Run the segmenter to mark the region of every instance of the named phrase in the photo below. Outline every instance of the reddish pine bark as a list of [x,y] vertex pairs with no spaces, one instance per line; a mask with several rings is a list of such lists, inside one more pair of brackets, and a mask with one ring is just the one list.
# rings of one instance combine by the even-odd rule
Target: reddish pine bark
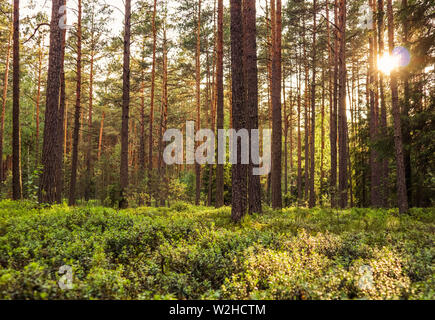
[[74,206],[76,202],[76,185],[77,179],[78,157],[78,153],[81,123],[80,119],[81,113],[81,97],[82,63],[82,1],[78,0],[77,40],[77,51],[76,80],[76,100],[75,105],[74,128],[73,136],[72,141],[72,155],[71,176],[70,181],[69,204],[70,206]]
[[39,165],[40,147],[40,106],[41,90],[42,74],[42,70],[43,48],[43,42],[44,40],[42,38],[40,45],[39,52],[38,73],[38,86],[37,90],[36,107],[36,127],[35,148],[36,167],[37,169]]
[[[58,122],[58,131],[57,135],[58,139],[57,150],[57,162],[56,185],[56,202],[60,204],[62,201],[64,183],[63,172],[64,148],[64,126],[66,103],[66,86],[65,77],[64,62],[65,58],[66,36],[66,30],[63,30],[62,33],[61,64],[60,81],[60,97],[59,101]],[[66,0],[63,0],[63,5],[66,5]]]
[[44,140],[43,144],[42,163],[43,167],[42,174],[40,181],[39,200],[42,203],[54,204],[57,199],[57,176],[59,168],[59,158],[58,154],[59,132],[59,103],[61,87],[62,55],[62,31],[59,26],[59,21],[62,15],[59,11],[60,6],[63,5],[63,0],[53,0],[50,30],[50,42],[49,61],[47,85],[46,112],[45,117]]
[[[403,133],[404,155],[405,161],[405,165],[406,183],[408,200],[411,207],[414,205],[413,201],[412,182],[413,178],[412,174],[411,159],[411,144],[412,140],[409,125],[409,123],[405,123],[402,127]],[[410,77],[410,73],[408,68],[406,68],[403,73],[404,95],[404,103],[403,114],[402,119],[409,119],[410,107],[411,103],[410,98],[411,93],[409,77]],[[402,29],[403,27],[403,43],[405,47],[409,49],[409,27],[406,19],[404,19]],[[408,0],[402,0],[402,10],[406,11],[408,8]]]
[[[217,51],[216,74],[216,92],[217,96],[216,111],[216,129],[219,130],[224,129],[224,97],[223,74],[223,10],[224,12],[223,0],[218,0],[218,15],[217,38]],[[217,164],[216,171],[216,207],[219,208],[224,205],[224,164]]]
[[[243,50],[244,56],[244,61],[246,92],[247,129],[251,132],[251,131],[259,128],[258,109],[258,70],[257,66],[256,17],[256,5],[255,1],[243,1],[243,8],[244,30],[244,46]],[[254,162],[258,163],[258,159],[253,159],[251,154],[250,165],[248,171],[248,189],[249,211],[250,214],[262,212],[261,197],[261,191],[260,176],[252,174],[255,167]]]
[[2,108],[0,128],[0,181],[3,182],[5,178],[5,174],[3,166],[3,150],[4,132],[4,128],[6,108],[7,96],[9,76],[10,58],[12,49],[13,27],[13,21],[11,24],[8,42],[6,61],[5,68],[5,72],[3,86],[2,104]]
[[[302,134],[301,129],[302,107],[302,94],[301,90],[302,84],[302,79],[301,81],[302,76],[301,63],[299,63],[298,70],[298,96],[297,107],[298,117],[297,121],[298,133],[297,143],[298,171],[297,180],[298,202],[298,206],[302,205],[303,192],[302,189]],[[299,58],[302,55],[298,54]]]
[[[394,126],[394,137],[396,158],[397,174],[397,189],[399,212],[402,214],[407,212],[409,208],[408,203],[406,184],[406,179],[404,158],[402,134],[401,121],[401,115],[399,103],[398,82],[398,75],[396,70],[392,70],[391,75],[392,108]],[[388,31],[389,52],[391,56],[394,49],[394,18],[393,13],[392,0],[387,0]]]
[[[153,37],[153,54],[152,63],[151,86],[151,95],[150,100],[151,98],[150,109],[150,117],[149,122],[150,120],[149,134],[148,167],[148,190],[151,195],[152,182],[153,158],[153,132],[154,112],[155,90],[155,84],[156,62],[156,57],[157,35],[156,19],[157,9],[157,0],[154,0],[153,15],[152,21]],[[148,205],[151,205],[151,197],[148,202]]]
[[14,0],[14,8],[13,23],[14,27],[13,36],[13,93],[12,128],[13,126],[12,135],[12,188],[13,200],[20,200],[22,197],[21,165],[20,138],[20,38],[19,29],[20,25],[19,20],[19,0]]
[[[382,136],[386,136],[388,132],[387,123],[387,113],[385,93],[384,77],[381,71],[379,74],[379,80],[380,100],[381,104],[380,113],[380,131]],[[384,4],[384,0],[378,0],[377,24],[378,28],[378,53],[381,58],[384,54],[384,35],[385,31],[384,22],[385,15]],[[381,203],[383,207],[388,207],[389,189],[389,166],[388,159],[384,159],[381,164],[381,175],[380,182],[382,190],[381,194],[382,196]]]
[[339,26],[340,30],[339,35],[339,41],[340,45],[339,52],[339,116],[339,190],[339,206],[343,209],[347,207],[348,203],[348,131],[346,105],[346,78],[347,80],[346,62],[346,0],[340,0],[340,19]]
[[271,177],[272,207],[275,209],[282,209],[283,204],[282,199],[282,119],[281,92],[281,53],[282,31],[282,9],[281,0],[276,0],[276,21],[273,42],[272,71],[272,173]]
[[129,183],[129,122],[130,100],[130,56],[131,34],[131,0],[126,0],[125,5],[125,19],[124,42],[124,51],[123,74],[123,94],[122,101],[123,101],[122,112],[121,147],[121,155],[120,176],[121,198],[120,205],[119,203],[120,208],[125,208],[128,206],[128,202],[126,198],[126,193]]
[[[93,174],[93,162],[92,141],[93,119],[93,101],[94,71],[95,49],[95,41],[94,36],[92,31],[91,35],[90,46],[91,44],[90,61],[89,86],[89,97],[88,120],[87,147],[86,156],[86,176],[85,199],[87,201],[89,201],[91,194],[91,186]],[[91,25],[94,26],[94,18],[92,14],[92,20]]]
[[[196,132],[201,131],[201,68],[200,64],[201,48],[201,0],[199,0],[198,7],[196,45],[196,105],[197,111],[196,120]],[[200,204],[201,190],[201,167],[196,161],[195,164],[196,186],[196,193],[195,204],[198,205]]]
[[[377,94],[378,90],[377,71],[377,44],[376,46],[377,40],[375,34],[370,38],[369,51],[370,95],[370,115],[369,117],[370,121],[369,125],[370,129],[370,141],[375,142],[378,138],[379,119]],[[370,151],[371,186],[371,205],[374,207],[381,207],[380,182],[380,177],[379,156],[377,151],[372,147]],[[369,0],[369,5],[373,8],[374,0]]]
[[316,40],[317,32],[317,0],[313,0],[313,36],[312,59],[313,63],[312,80],[311,106],[311,110],[312,114],[311,116],[310,155],[310,190],[309,207],[311,208],[315,207],[316,203],[315,184],[314,186],[315,178],[315,143],[316,121],[316,79],[317,39]]
[[[139,178],[142,182],[145,176],[145,150],[146,146],[145,137],[145,78],[144,70],[142,67],[141,75],[140,104],[140,135],[139,158]],[[143,36],[142,51],[142,56],[141,65],[144,66],[145,64],[145,56],[146,36]],[[141,205],[143,204],[141,199]]]
[[338,163],[337,158],[338,151],[337,142],[338,124],[337,126],[338,108],[338,75],[339,67],[338,69],[339,57],[338,51],[339,49],[338,34],[338,30],[337,30],[339,18],[338,17],[338,1],[334,0],[334,49],[333,59],[334,67],[333,74],[334,72],[333,83],[333,96],[331,108],[330,131],[331,153],[331,179],[330,183],[331,201],[331,205],[333,208],[337,207],[337,167]]
[[[237,131],[246,128],[246,110],[244,98],[245,90],[243,71],[243,35],[242,0],[230,0],[231,8],[231,54],[232,76],[232,116],[233,128]],[[239,223],[247,211],[247,172],[248,166],[241,164],[241,144],[239,139],[235,152],[237,152],[237,164],[233,164],[232,171],[232,220]]]

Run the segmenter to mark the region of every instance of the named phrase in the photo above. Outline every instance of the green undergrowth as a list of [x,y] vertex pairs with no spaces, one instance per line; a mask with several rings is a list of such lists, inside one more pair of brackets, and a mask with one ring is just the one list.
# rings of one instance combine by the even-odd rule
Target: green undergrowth
[[[71,208],[64,206],[42,208],[33,203],[5,201],[0,203],[0,299],[422,299],[435,299],[434,259],[435,209],[413,209],[409,215],[400,215],[394,210],[355,209],[344,211],[325,209],[285,209],[282,213],[266,209],[263,215],[247,216],[240,225],[234,225],[230,219],[230,208],[214,209],[177,203],[170,208],[142,208],[119,211],[100,207]],[[71,266],[73,271],[71,290],[62,290],[58,283],[61,278],[60,266]]]

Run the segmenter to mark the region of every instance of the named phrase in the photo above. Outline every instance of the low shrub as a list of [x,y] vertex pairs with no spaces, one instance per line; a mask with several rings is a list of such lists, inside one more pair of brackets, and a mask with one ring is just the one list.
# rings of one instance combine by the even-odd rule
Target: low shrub
[[[434,233],[435,225],[433,208],[412,210],[410,215],[401,216],[395,211],[364,209],[337,211],[325,209],[288,209],[278,212],[266,208],[264,215],[246,216],[239,226],[231,223],[231,208],[214,209],[194,206],[182,202],[172,203],[171,208],[141,208],[118,211],[94,206],[71,208],[64,206],[45,208],[31,202],[2,201],[0,205],[0,299],[434,299]],[[70,266],[72,270],[72,287],[65,291],[58,285],[63,276],[59,271],[62,266]]]

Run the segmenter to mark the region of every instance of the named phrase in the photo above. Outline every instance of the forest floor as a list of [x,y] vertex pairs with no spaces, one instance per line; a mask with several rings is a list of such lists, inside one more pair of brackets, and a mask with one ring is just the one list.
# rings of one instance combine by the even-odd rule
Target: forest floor
[[435,209],[413,209],[409,215],[399,216],[395,210],[356,209],[344,211],[325,209],[287,209],[282,212],[267,210],[263,215],[247,216],[239,226],[230,222],[230,208],[214,209],[178,203],[169,208],[142,208],[119,211],[100,207],[69,208],[65,206],[42,208],[33,203],[4,201],[0,203],[0,299],[435,299]]

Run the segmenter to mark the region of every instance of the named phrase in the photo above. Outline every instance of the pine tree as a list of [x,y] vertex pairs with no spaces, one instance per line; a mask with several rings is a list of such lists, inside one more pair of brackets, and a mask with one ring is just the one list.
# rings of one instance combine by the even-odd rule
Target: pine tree
[[[247,128],[251,133],[251,144],[252,142],[252,130],[258,130],[259,123],[258,114],[258,71],[257,67],[256,16],[256,4],[254,0],[246,1],[243,2],[244,34],[244,46],[243,50],[244,56],[244,61],[246,92],[246,100],[247,124],[248,124]],[[248,187],[249,213],[262,213],[261,196],[260,176],[253,174],[253,170],[259,159],[254,159],[251,153],[250,165],[248,171]]]
[[[243,71],[243,29],[242,6],[242,0],[231,0],[231,54],[232,76],[232,120],[233,128],[237,131],[242,129],[246,129],[246,120],[247,116],[245,102],[245,87]],[[248,166],[241,163],[241,143],[238,139],[236,150],[233,151],[237,153],[237,163],[232,166],[232,220],[239,223],[247,211],[247,172]]]
[[59,10],[64,0],[53,0],[51,21],[50,28],[50,42],[49,61],[47,87],[46,108],[44,134],[42,161],[43,169],[40,181],[39,200],[42,203],[47,203],[52,204],[56,202],[57,198],[57,177],[59,165],[58,147],[59,139],[58,135],[59,133],[58,128],[59,124],[59,103],[61,87],[62,55],[62,31],[59,25],[61,14]]

